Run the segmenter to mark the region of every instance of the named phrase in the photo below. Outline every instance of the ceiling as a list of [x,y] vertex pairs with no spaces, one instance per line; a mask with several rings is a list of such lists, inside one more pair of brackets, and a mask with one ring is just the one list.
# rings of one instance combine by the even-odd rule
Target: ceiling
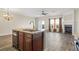
[[[50,16],[59,15],[63,15],[70,12],[74,10],[73,8],[10,8],[8,9],[14,13],[20,14],[25,16],[29,16],[36,17],[42,16],[42,10],[46,10],[44,11],[49,14],[46,15]],[[3,9],[5,8],[0,8],[0,12],[1,10],[5,10],[7,8]]]

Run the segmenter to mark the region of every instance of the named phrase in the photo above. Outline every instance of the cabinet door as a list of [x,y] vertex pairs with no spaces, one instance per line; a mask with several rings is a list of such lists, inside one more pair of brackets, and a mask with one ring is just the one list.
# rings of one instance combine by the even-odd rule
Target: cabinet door
[[42,37],[38,37],[40,38],[33,39],[33,50],[36,51],[42,51],[43,49],[43,42]]
[[23,32],[19,32],[19,50],[23,50],[23,41],[24,39]]
[[32,51],[32,39],[26,37],[24,40],[24,51]]

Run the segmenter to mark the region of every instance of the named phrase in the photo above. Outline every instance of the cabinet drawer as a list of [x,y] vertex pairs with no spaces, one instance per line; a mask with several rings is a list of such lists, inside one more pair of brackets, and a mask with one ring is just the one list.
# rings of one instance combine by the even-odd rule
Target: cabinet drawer
[[32,38],[32,34],[25,33],[25,38]]
[[42,33],[37,33],[33,35],[33,39],[40,38],[42,37]]

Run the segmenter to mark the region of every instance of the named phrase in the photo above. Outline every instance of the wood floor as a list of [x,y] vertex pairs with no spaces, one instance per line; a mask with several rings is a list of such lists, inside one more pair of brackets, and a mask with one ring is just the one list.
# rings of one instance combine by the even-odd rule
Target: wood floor
[[7,35],[5,36],[0,36],[0,51],[16,51],[16,49],[12,47],[12,35]]
[[[74,51],[75,49],[74,50],[74,45],[73,40],[74,42],[74,37],[72,35],[66,34],[54,33],[50,32],[46,32],[44,36],[44,50],[47,51]],[[1,36],[0,39],[0,51],[18,51],[16,49],[12,47],[12,36],[10,35],[6,35],[8,36]]]

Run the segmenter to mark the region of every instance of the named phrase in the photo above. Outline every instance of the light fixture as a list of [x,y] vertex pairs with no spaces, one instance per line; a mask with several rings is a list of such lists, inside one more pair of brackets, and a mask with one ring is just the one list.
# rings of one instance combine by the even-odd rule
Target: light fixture
[[8,21],[12,20],[13,19],[13,15],[11,14],[10,13],[9,8],[7,8],[6,10],[5,8],[5,13],[3,14],[3,18],[7,20]]
[[42,15],[47,15],[48,14],[45,9],[42,9]]

